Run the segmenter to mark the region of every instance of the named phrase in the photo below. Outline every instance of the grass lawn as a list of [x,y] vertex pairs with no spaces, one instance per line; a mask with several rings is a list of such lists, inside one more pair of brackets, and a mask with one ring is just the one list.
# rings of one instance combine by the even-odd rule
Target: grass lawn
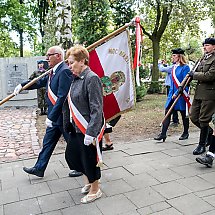
[[[137,103],[135,109],[126,113],[122,115],[122,117],[116,126],[115,126],[111,135],[111,139],[114,139],[119,142],[124,141],[136,140],[148,138],[152,138],[158,135],[161,129],[160,124],[164,116],[164,107],[166,100],[166,94],[149,94],[151,95],[146,95],[142,101]],[[180,113],[179,112],[179,117],[180,125],[177,127],[169,127],[168,131],[168,135],[173,135],[177,134],[178,135],[182,134],[183,130],[182,121]],[[198,130],[190,121],[190,131],[198,131]]]

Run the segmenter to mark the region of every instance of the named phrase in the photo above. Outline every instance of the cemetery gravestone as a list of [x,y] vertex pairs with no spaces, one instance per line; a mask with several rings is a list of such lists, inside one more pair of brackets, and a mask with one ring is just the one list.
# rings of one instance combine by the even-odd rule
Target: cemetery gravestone
[[[6,64],[7,78],[7,94],[9,94],[13,93],[14,89],[18,84],[23,82],[24,81],[28,79],[27,72],[27,64],[8,64],[7,66]],[[27,93],[27,91],[23,91],[20,93]]]

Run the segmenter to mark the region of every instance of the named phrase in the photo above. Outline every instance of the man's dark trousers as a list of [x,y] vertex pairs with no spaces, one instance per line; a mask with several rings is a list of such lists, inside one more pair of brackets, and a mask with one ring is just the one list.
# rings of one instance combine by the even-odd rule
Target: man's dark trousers
[[63,130],[63,126],[55,125],[52,126],[54,127],[47,127],[46,129],[46,133],[43,140],[43,147],[40,153],[36,163],[34,166],[37,170],[42,171],[44,172],[48,164],[50,158],[53,152],[55,147],[61,136],[63,133],[63,135],[66,141],[68,137],[68,134]]

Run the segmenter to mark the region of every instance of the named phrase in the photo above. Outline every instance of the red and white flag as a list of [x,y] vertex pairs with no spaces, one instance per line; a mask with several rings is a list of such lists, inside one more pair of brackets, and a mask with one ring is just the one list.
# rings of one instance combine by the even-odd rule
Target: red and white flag
[[132,68],[131,59],[131,53],[129,35],[127,31],[125,31],[106,42],[96,48],[90,52],[90,58],[89,65],[92,70],[100,77],[103,84],[104,112],[105,119],[109,120],[115,116],[130,109],[134,106],[135,100],[134,85]]

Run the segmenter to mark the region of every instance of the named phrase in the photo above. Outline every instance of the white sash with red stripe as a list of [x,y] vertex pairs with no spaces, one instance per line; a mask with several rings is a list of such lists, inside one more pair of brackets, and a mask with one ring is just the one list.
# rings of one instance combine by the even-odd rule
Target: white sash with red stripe
[[49,75],[48,86],[48,97],[52,104],[55,105],[58,98],[53,92],[51,89],[50,85],[50,81],[51,77]]
[[[188,117],[190,106],[191,108],[192,101],[190,97],[189,92],[187,93],[185,90],[184,88],[183,93],[182,95],[186,103],[186,114]],[[174,83],[177,88],[177,90],[180,85],[180,83],[176,76],[175,71],[178,65],[174,65],[172,70],[172,74],[173,80]]]
[[[68,94],[68,101],[70,113],[70,123],[71,121],[71,124],[73,119],[76,125],[80,130],[83,134],[85,134],[87,129],[88,123],[84,117],[81,114],[75,106],[72,101],[70,95],[70,94],[71,89]],[[103,164],[102,157],[99,145],[100,140],[102,139],[105,127],[105,121],[104,119],[104,123],[99,134],[95,139],[95,143],[97,151],[97,165],[98,167],[102,167]]]

